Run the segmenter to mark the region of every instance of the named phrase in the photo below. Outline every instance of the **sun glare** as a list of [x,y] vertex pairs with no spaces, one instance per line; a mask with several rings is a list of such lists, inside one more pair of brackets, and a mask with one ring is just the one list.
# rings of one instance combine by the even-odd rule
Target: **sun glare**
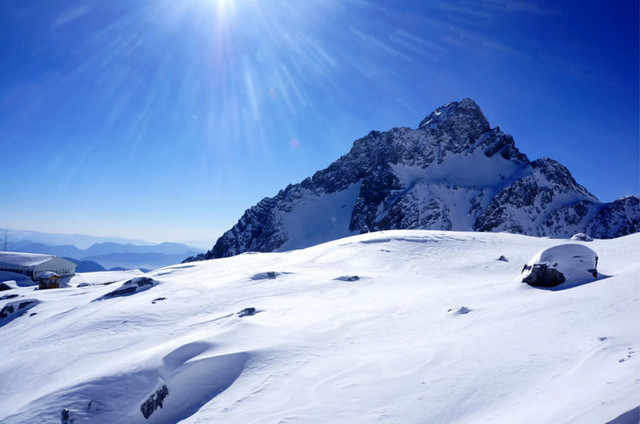
[[216,8],[219,13],[223,13],[231,9],[235,8],[236,0],[205,0],[205,2],[215,4]]

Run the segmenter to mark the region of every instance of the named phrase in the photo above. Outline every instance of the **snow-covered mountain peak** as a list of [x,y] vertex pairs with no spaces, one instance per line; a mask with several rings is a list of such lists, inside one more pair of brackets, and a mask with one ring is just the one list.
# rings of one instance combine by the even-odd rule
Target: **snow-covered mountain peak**
[[603,204],[573,179],[568,169],[552,159],[539,159],[532,162],[516,147],[514,139],[496,127],[492,129],[479,107],[473,100],[467,98],[440,107],[426,117],[416,129],[402,127],[383,132],[373,131],[354,142],[350,151],[327,167],[298,184],[290,185],[272,198],[266,198],[247,211],[234,227],[225,233],[210,251],[189,260],[231,256],[248,251],[270,251],[295,249],[346,236],[380,230],[407,229],[502,231],[539,236],[566,237],[581,232],[600,238],[609,238],[640,231],[640,211],[632,205],[638,202],[638,197]]
[[[421,121],[418,128],[427,132],[432,136],[437,138],[444,143],[447,148],[459,151],[470,146],[471,142],[484,133],[490,131],[490,125],[477,104],[469,98],[465,98],[459,102],[452,102],[437,109]],[[453,146],[450,142],[456,142]]]
[[435,126],[447,120],[454,120],[460,117],[466,116],[473,120],[483,121],[488,129],[488,123],[479,106],[471,98],[465,98],[460,101],[451,102],[438,108],[425,117],[419,124],[419,128],[425,128],[428,126]]

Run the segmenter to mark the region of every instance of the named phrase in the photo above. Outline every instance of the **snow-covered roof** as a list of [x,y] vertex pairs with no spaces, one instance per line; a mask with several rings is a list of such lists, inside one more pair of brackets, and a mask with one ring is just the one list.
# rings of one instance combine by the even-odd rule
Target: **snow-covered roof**
[[54,258],[54,255],[38,254],[33,253],[13,252],[8,252],[0,252],[0,266],[18,266],[25,267],[36,266],[46,262]]
[[54,272],[52,271],[44,271],[46,272],[39,273],[37,276],[38,279],[48,279],[53,277],[57,277],[60,278],[60,276]]

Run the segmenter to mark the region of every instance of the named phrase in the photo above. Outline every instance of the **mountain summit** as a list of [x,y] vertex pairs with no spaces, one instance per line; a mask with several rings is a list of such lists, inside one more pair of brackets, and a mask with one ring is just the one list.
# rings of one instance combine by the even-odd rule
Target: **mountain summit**
[[568,237],[581,231],[597,238],[612,238],[640,231],[640,198],[631,196],[604,204],[576,182],[566,168],[552,159],[530,160],[516,148],[513,138],[496,127],[492,128],[476,103],[468,98],[439,107],[421,121],[417,129],[395,128],[385,132],[374,131],[355,141],[350,151],[329,166],[298,184],[288,186],[274,197],[264,199],[244,213],[236,225],[219,238],[212,249],[187,261],[233,256],[248,251],[270,252],[301,248],[355,234],[390,229],[421,229],[508,232],[537,236]]

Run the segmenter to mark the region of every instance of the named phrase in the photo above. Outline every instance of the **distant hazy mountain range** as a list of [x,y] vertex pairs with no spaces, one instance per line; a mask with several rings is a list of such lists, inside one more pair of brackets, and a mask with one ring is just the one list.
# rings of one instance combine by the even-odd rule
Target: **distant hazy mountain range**
[[597,238],[613,238],[640,231],[640,198],[630,196],[608,203],[601,202],[571,176],[569,170],[556,161],[547,158],[531,161],[517,149],[513,138],[496,127],[492,129],[478,106],[469,98],[440,107],[425,118],[416,129],[394,128],[386,132],[373,131],[353,144],[351,151],[301,183],[288,186],[273,197],[264,199],[246,211],[235,226],[223,234],[208,253],[187,259],[187,261],[233,256],[248,251],[270,252],[297,249],[355,234],[392,229],[421,229],[504,232],[563,238],[582,232]]
[[[167,242],[154,245],[143,245],[128,243],[104,242],[96,243],[85,249],[81,249],[71,244],[54,245],[30,240],[10,240],[16,235],[9,232],[10,236],[7,245],[7,250],[12,251],[51,254],[67,258],[77,264],[76,272],[89,272],[107,270],[114,268],[137,269],[154,269],[165,266],[180,263],[185,257],[201,253],[201,251],[184,244]],[[44,234],[34,232],[33,235]]]
[[[29,241],[51,245],[72,245],[80,249],[86,249],[95,244],[109,242],[125,244],[146,245],[151,245],[155,244],[143,240],[117,237],[105,237],[80,234],[48,233],[26,230],[20,230],[8,228],[8,241]],[[4,227],[1,235],[4,235]]]

